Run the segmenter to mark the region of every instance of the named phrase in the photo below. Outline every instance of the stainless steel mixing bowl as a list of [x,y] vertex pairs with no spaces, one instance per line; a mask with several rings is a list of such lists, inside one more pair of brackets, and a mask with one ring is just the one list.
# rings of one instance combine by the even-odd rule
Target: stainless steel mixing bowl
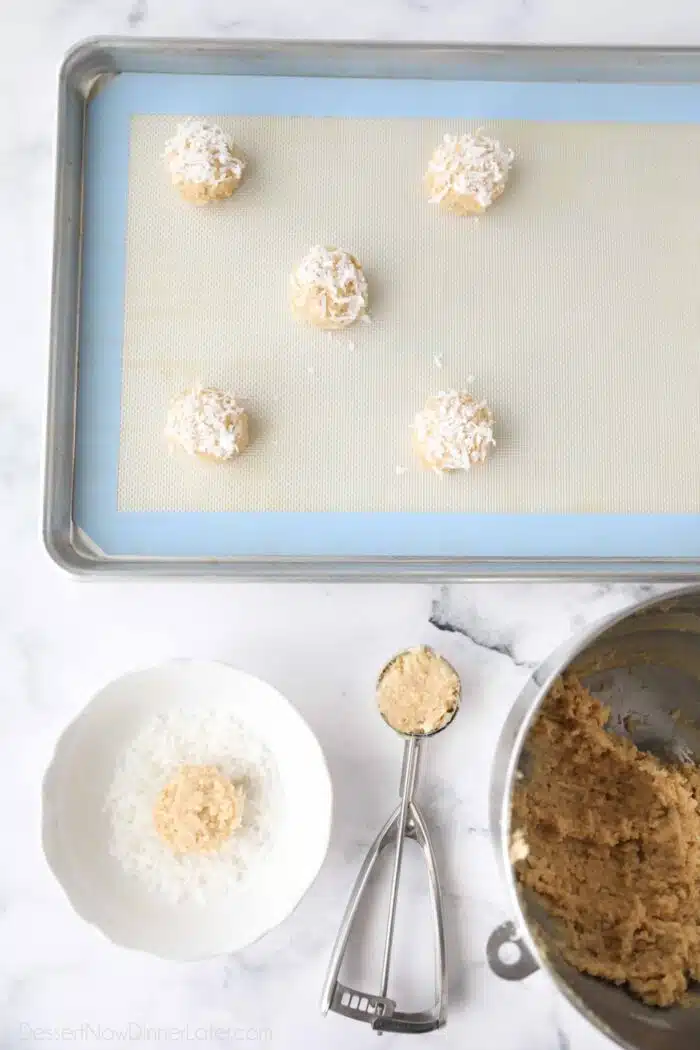
[[585,637],[565,643],[533,674],[510,713],[497,746],[491,788],[491,829],[517,922],[498,927],[489,940],[487,954],[492,970],[508,980],[521,980],[540,968],[546,970],[569,1001],[594,1025],[626,1050],[698,1050],[700,1046],[700,986],[696,987],[697,1005],[661,1009],[645,1006],[620,987],[578,973],[561,959],[550,933],[546,916],[531,895],[520,892],[509,858],[511,801],[516,778],[524,774],[527,736],[553,680],[566,669],[577,673],[594,694],[612,707],[613,722],[639,746],[667,760],[700,761],[700,592],[695,587],[654,599],[596,625]]

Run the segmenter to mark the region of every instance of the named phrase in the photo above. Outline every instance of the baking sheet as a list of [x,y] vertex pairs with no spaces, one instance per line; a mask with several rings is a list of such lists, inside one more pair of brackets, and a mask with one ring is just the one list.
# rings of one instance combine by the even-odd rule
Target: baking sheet
[[[697,511],[700,501],[700,400],[697,396],[700,236],[692,221],[700,175],[700,128],[686,125],[281,117],[234,117],[206,114],[229,131],[251,163],[245,183],[229,203],[201,208],[185,205],[170,187],[160,155],[179,118],[136,115],[131,120],[118,505],[124,511],[546,512],[656,513]],[[431,151],[446,130],[461,132],[481,124],[515,149],[515,175],[502,201],[476,222],[442,214],[422,196],[421,178]],[[487,467],[442,479],[413,464],[409,423],[430,393],[465,385],[472,374],[474,394],[488,398],[497,419],[497,450]],[[313,242],[344,246],[361,258],[370,283],[373,323],[334,335],[301,328],[290,316],[287,301],[288,272]],[[167,452],[162,433],[168,399],[197,380],[236,391],[249,406],[255,434],[251,450],[233,465],[209,465]]]
[[[655,465],[651,481],[648,460],[634,474],[638,488],[630,487],[610,435],[625,432],[618,419],[622,407],[616,402],[610,415],[605,403],[610,373],[591,366],[589,349],[584,356],[571,355],[571,345],[585,324],[593,336],[601,331],[600,314],[616,317],[606,305],[629,285],[630,273],[657,302],[676,295],[677,281],[686,279],[684,270],[673,279],[651,256],[645,269],[606,250],[611,215],[593,213],[600,235],[601,252],[594,260],[594,270],[583,272],[584,287],[565,283],[566,303],[533,295],[561,278],[560,269],[569,265],[569,256],[546,253],[536,267],[524,267],[502,277],[503,257],[486,256],[495,303],[487,325],[475,327],[479,339],[492,341],[470,344],[465,355],[451,357],[441,346],[444,369],[438,371],[422,347],[414,360],[424,369],[426,394],[439,387],[463,382],[463,365],[477,376],[475,390],[490,397],[499,416],[501,449],[485,470],[441,481],[429,475],[396,475],[396,466],[408,465],[408,423],[424,394],[404,398],[410,413],[396,412],[397,430],[388,467],[373,455],[371,468],[398,497],[393,509],[382,488],[389,509],[348,512],[331,508],[320,511],[243,510],[239,504],[226,510],[125,510],[119,483],[122,442],[129,410],[128,397],[122,410],[126,289],[130,180],[130,141],[138,118],[166,118],[174,124],[183,113],[213,114],[242,123],[249,116],[264,126],[270,117],[358,120],[433,121],[438,128],[484,125],[496,130],[502,121],[517,120],[521,126],[558,124],[564,135],[581,124],[609,123],[609,129],[635,137],[653,132],[656,142],[673,140],[673,163],[687,175],[700,116],[700,88],[696,82],[675,85],[404,80],[262,76],[235,76],[126,73],[107,83],[88,106],[84,170],[82,282],[73,518],[76,526],[109,558],[138,558],[155,567],[158,559],[191,559],[185,565],[230,561],[240,567],[247,558],[261,571],[309,572],[314,563],[328,571],[362,572],[371,559],[402,558],[393,564],[401,572],[454,571],[468,565],[471,571],[520,573],[529,565],[561,572],[642,572],[635,559],[645,559],[652,572],[692,571],[700,554],[700,517],[694,512],[697,487],[679,480],[678,465],[692,469],[691,456],[677,452],[681,443],[694,444],[696,431],[672,417],[677,408],[665,392],[687,398],[686,383],[681,383],[674,364],[681,339],[685,355],[695,322],[693,298],[683,302],[678,330],[673,327],[676,311],[648,311],[645,298],[630,304],[629,316],[617,327],[622,351],[610,340],[610,352],[618,352],[617,367],[631,371],[634,397],[648,406],[653,385],[661,393],[651,425],[660,439],[646,450],[665,449],[666,492]],[[498,512],[492,502],[481,512],[477,504],[443,510],[435,503],[427,510],[411,510],[404,501],[414,485],[431,485],[431,493],[466,493],[474,500],[489,486],[500,485],[520,447],[521,431],[529,406],[542,401],[544,410],[531,414],[542,440],[557,449],[558,463],[567,463],[571,452],[559,436],[573,406],[573,391],[557,377],[563,371],[586,395],[576,399],[576,410],[585,402],[582,424],[587,427],[586,447],[594,451],[582,460],[579,478],[591,477],[576,497],[563,474],[554,472],[555,490],[563,486],[573,510],[553,513],[539,506],[531,511]],[[493,383],[493,360],[505,345],[503,336],[515,279],[522,303],[523,325],[551,338],[550,356],[529,361],[515,357],[502,385]],[[457,221],[437,214],[421,199],[419,182],[432,141],[417,165],[414,202],[423,219],[452,225],[465,245],[477,243],[486,224],[503,224],[510,213],[536,230],[544,215],[512,212],[527,187],[519,170],[510,194],[463,237]],[[313,378],[319,361],[328,368],[327,341],[291,325],[284,303],[288,264],[279,265],[278,320],[295,339],[296,357],[277,354],[278,367],[301,361],[308,381]],[[602,460],[616,464],[617,480],[639,507],[651,488],[666,513],[635,512],[603,513],[597,492]],[[666,167],[655,207],[668,211],[667,232],[675,241],[693,227],[692,181],[680,176],[668,190]],[[608,172],[624,193],[617,205],[612,194],[607,200],[629,218],[630,243],[642,253],[651,243],[646,227],[654,219],[637,209],[626,210],[626,193],[633,201],[636,194],[621,175],[614,152],[602,158],[609,167],[591,166],[605,180]],[[652,331],[654,351],[645,360],[661,365],[656,375],[640,368],[638,359],[626,363],[628,322],[637,324],[640,309]],[[375,291],[375,324],[365,332],[373,340],[387,322],[382,298],[400,293],[373,274],[372,252],[378,249],[373,237],[363,259]],[[581,225],[567,193],[559,192],[561,212],[556,241],[575,257],[581,249],[570,233]],[[145,346],[141,367],[165,388],[181,383],[172,359],[153,368],[158,351]],[[147,445],[166,473],[174,466],[165,455],[154,412]],[[223,469],[232,481],[243,466],[251,470],[266,444],[265,424],[248,459]],[[170,190],[158,158],[152,169],[169,208],[180,203]],[[359,345],[362,328],[347,355],[361,367],[369,367],[369,354]],[[520,416],[503,396],[506,382],[525,406]],[[352,171],[359,175],[372,166],[362,150]],[[529,475],[534,470],[530,446],[520,461]],[[404,242],[400,227],[385,231],[390,243]],[[530,478],[523,473],[517,480],[526,501]],[[209,354],[209,346],[194,335],[188,353],[197,347]],[[590,185],[584,184],[579,208],[589,200]],[[304,238],[302,249],[292,252],[294,262],[314,237]],[[362,253],[350,230],[347,247]],[[158,311],[157,302],[142,305],[143,312]],[[308,167],[298,177],[301,188],[309,178]],[[556,389],[558,404],[544,401]],[[231,214],[245,199],[230,201]],[[302,369],[294,373],[304,391]],[[487,308],[474,297],[473,310]],[[531,335],[537,355],[542,342]],[[180,463],[177,470],[190,469],[196,464]],[[231,380],[242,393],[239,374]],[[253,192],[253,179],[240,193]],[[670,514],[671,506],[690,508]],[[560,412],[555,427],[550,412]],[[673,444],[661,440],[671,431]],[[317,359],[308,365],[307,352]]]

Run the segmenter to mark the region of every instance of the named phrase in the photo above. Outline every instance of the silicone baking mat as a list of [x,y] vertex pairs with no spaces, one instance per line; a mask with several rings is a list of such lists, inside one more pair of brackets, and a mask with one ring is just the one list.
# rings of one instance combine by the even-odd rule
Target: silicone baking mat
[[[693,454],[700,429],[700,403],[697,398],[700,240],[693,221],[700,170],[700,92],[695,88],[305,80],[123,75],[93,102],[89,122],[84,295],[77,462],[76,519],[93,540],[113,553],[232,555],[240,553],[577,555],[694,554],[699,552],[700,459]],[[463,131],[480,125],[502,138],[517,151],[515,175],[502,201],[477,222],[445,216],[426,203],[419,183],[432,148],[446,130]],[[487,398],[497,417],[498,450],[487,467],[441,479],[412,465],[408,425],[429,393],[465,384],[472,375],[474,393]],[[287,307],[287,277],[294,262],[315,242],[341,244],[362,259],[370,284],[373,324],[328,336],[293,323]],[[233,465],[207,466],[167,452],[162,433],[168,398],[196,380],[235,390],[247,402],[255,428],[252,448]],[[183,204],[169,185],[160,156],[179,116],[210,115],[230,130],[250,161],[247,180],[229,203],[201,209]]]

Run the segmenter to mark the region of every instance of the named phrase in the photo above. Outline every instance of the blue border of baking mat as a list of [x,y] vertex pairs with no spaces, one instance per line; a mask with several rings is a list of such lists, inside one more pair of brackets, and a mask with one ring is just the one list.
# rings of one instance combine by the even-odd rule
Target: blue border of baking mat
[[546,558],[692,558],[700,556],[700,515],[553,515],[414,513],[313,513],[119,512],[117,504],[130,119],[135,114],[235,113],[241,115],[272,115],[500,119],[697,123],[700,119],[700,85],[561,84],[146,74],[122,74],[106,85],[88,107],[83,263],[74,511],[75,522],[107,555],[158,557],[306,556],[343,557],[377,556]]

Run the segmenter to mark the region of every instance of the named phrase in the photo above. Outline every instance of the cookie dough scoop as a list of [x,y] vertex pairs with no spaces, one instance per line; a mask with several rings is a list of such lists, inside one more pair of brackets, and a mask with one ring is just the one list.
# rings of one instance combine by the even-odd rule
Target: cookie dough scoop
[[[344,915],[331,958],[321,1000],[322,1012],[334,1011],[349,1018],[366,1022],[377,1032],[424,1033],[440,1028],[447,1022],[447,969],[442,900],[435,855],[424,816],[414,800],[421,740],[440,732],[452,723],[460,705],[461,685],[459,677],[449,663],[426,645],[399,652],[383,668],[377,681],[377,703],[383,720],[405,740],[399,795],[399,804],[374,841],[359,872]],[[435,968],[435,999],[427,1010],[409,1012],[398,1010],[396,1002],[387,994],[405,837],[413,838],[421,849],[428,873],[434,932]],[[351,930],[360,902],[382,850],[393,843],[395,849],[388,919],[385,938],[379,994],[369,994],[341,983],[339,975]]]

